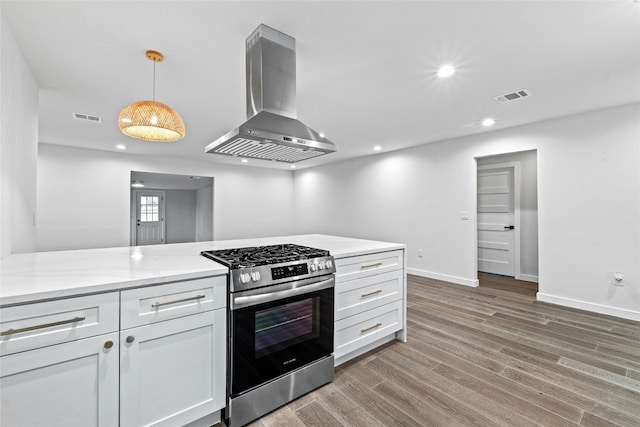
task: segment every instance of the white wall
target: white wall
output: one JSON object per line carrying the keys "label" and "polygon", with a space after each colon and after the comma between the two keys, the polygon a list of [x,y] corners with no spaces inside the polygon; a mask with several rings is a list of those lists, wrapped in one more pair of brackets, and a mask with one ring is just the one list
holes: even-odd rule
{"label": "white wall", "polygon": [[218,240],[293,234],[292,183],[292,172],[284,171],[171,159],[66,147],[40,143],[38,159],[38,216],[37,251],[123,246],[129,246],[130,188],[130,174],[131,170],[160,173],[213,176],[215,189],[213,220],[214,239]]}
{"label": "white wall", "polygon": [[0,167],[1,173],[0,196],[0,257],[4,257],[12,253],[30,252],[35,249],[36,233],[34,218],[36,211],[36,176],[38,129],[38,85],[26,63],[4,18],[0,16],[0,113]]}
{"label": "white wall", "polygon": [[177,243],[194,242],[196,233],[196,190],[165,190],[165,221],[166,233],[165,240],[166,244]]}
{"label": "white wall", "polygon": [[213,187],[207,187],[196,191],[196,232],[195,241],[208,241],[213,239],[213,212],[212,208],[213,202]]}
{"label": "white wall", "polygon": [[521,279],[538,282],[538,217],[537,212],[538,208],[537,197],[537,154],[535,150],[527,151],[494,156],[483,157],[476,160],[478,165],[488,165],[506,162],[519,162],[521,178],[520,193],[520,239],[521,246],[520,267]]}
{"label": "white wall", "polygon": [[[640,320],[640,104],[634,104],[466,137],[294,172],[295,233],[317,232],[400,242],[408,244],[408,266],[411,272],[470,285],[477,283],[475,221],[459,221],[460,211],[475,212],[476,180],[475,158],[515,151],[538,150],[539,300]],[[625,273],[625,286],[614,286],[611,279],[615,270]],[[417,249],[423,249],[424,257],[417,257]]]}

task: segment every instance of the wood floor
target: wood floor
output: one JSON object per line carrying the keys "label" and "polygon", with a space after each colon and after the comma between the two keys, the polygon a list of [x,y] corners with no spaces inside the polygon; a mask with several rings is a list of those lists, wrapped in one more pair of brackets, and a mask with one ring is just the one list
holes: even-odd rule
{"label": "wood floor", "polygon": [[251,427],[292,426],[523,426],[640,426],[640,323],[535,302],[536,285],[493,276],[480,275],[481,287],[473,288],[408,275],[408,343],[393,342],[337,368],[335,381],[254,422]]}

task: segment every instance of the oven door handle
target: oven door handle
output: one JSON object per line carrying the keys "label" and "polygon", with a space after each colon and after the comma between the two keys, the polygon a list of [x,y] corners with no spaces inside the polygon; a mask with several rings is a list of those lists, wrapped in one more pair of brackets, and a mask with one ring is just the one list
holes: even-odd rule
{"label": "oven door handle", "polygon": [[335,278],[333,278],[300,286],[296,286],[297,282],[293,282],[290,289],[276,291],[247,296],[233,296],[231,299],[231,305],[230,309],[233,310],[265,303],[314,292],[325,289],[335,287]]}

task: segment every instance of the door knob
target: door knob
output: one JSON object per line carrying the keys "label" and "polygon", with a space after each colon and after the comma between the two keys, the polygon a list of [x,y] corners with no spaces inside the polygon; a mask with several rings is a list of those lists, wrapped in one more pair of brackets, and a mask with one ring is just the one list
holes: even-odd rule
{"label": "door knob", "polygon": [[515,227],[512,225],[508,226],[504,226],[504,229],[507,230],[514,230]]}

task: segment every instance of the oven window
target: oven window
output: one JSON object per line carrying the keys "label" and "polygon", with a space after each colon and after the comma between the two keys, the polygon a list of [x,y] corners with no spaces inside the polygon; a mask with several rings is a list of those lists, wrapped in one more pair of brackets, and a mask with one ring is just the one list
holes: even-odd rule
{"label": "oven window", "polygon": [[285,304],[255,312],[255,355],[256,359],[296,344],[319,336],[319,317],[318,313],[319,303],[319,297],[312,297],[306,299]]}

